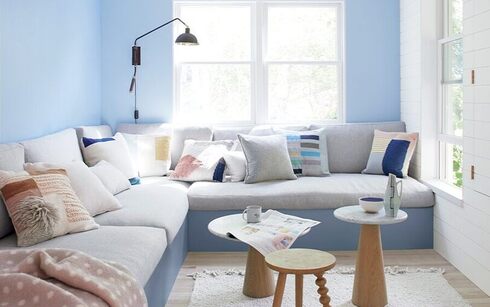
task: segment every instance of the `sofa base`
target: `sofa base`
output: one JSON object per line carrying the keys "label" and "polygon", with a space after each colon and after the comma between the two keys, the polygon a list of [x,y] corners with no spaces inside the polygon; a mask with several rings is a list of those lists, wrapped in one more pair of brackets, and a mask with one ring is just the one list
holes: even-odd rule
{"label": "sofa base", "polygon": [[187,219],[186,219],[172,243],[168,246],[153,273],[144,288],[148,301],[148,307],[161,307],[165,306],[176,279],[187,254],[188,246],[188,230]]}
{"label": "sofa base", "polygon": [[[314,248],[324,250],[353,250],[357,249],[359,230],[359,225],[343,222],[336,219],[333,214],[334,209],[316,209],[312,210],[278,210],[283,213],[317,220],[323,223],[312,228],[311,233],[299,238],[292,247]],[[383,249],[433,249],[433,207],[426,208],[403,208],[408,214],[408,219],[404,223],[381,226]],[[207,226],[210,221],[221,216],[241,212],[230,210],[223,211],[189,211],[188,215],[189,233],[193,235],[189,236],[189,251],[246,251],[245,244],[219,238],[213,235],[208,231]]]}

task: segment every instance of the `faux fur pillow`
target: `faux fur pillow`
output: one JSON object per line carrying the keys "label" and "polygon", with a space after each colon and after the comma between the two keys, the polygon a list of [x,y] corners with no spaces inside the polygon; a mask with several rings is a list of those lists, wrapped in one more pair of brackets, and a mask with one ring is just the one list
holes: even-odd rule
{"label": "faux fur pillow", "polygon": [[17,245],[22,246],[30,246],[49,239],[69,233],[79,232],[97,228],[98,226],[82,204],[72,188],[65,170],[50,170],[42,173],[30,174],[23,172],[17,173],[0,171],[0,190],[17,235]]}

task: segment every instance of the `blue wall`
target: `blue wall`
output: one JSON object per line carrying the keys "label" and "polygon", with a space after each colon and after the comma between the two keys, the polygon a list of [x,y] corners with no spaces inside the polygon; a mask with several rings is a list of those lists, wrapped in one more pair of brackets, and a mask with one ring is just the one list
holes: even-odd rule
{"label": "blue wall", "polygon": [[83,124],[99,124],[101,117],[101,63],[100,59],[101,49],[100,9],[98,0],[0,0],[0,143],[35,137],[65,128]]}
{"label": "blue wall", "polygon": [[[131,56],[131,47],[135,38],[168,20],[172,19],[172,0],[146,0],[142,2],[133,0],[103,0],[101,5],[102,21],[102,78],[103,82],[102,93],[103,108],[102,115],[102,121],[115,127],[120,122],[133,122],[133,95],[129,93],[129,86],[132,75]],[[138,84],[137,88],[141,122],[167,122],[171,120],[172,114],[172,94],[173,88],[172,77],[172,25],[138,41],[142,49],[142,64],[138,70]]]}
{"label": "blue wall", "polygon": [[[346,122],[353,122],[399,120],[400,116],[399,0],[346,0]],[[161,23],[172,18],[172,1],[145,0],[144,5],[132,0],[103,0],[102,5],[103,73],[102,99],[103,103],[103,122],[116,126],[119,122],[132,122],[133,96],[127,93],[131,77],[131,46],[134,38]],[[167,122],[172,120],[173,91],[172,76],[172,28],[168,27],[153,35],[145,38],[141,42],[143,55],[141,68],[139,72],[138,102],[140,110],[141,122]]]}
{"label": "blue wall", "polygon": [[[135,37],[172,17],[172,0],[166,0],[69,0],[0,0],[0,143],[34,137],[72,126],[87,124],[109,123],[114,127],[119,123],[132,121],[133,97],[128,91],[131,75],[131,46]],[[400,119],[399,20],[399,0],[346,0],[346,122],[396,120]],[[143,65],[139,69],[138,93],[141,122],[172,121],[172,28],[169,27],[141,40]]]}
{"label": "blue wall", "polygon": [[399,0],[345,0],[346,6],[346,122],[387,121],[400,119],[400,53]]}

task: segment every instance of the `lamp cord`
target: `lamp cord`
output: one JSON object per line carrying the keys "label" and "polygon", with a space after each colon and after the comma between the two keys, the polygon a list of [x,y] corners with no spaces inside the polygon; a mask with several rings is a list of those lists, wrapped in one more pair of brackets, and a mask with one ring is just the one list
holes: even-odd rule
{"label": "lamp cord", "polygon": [[139,112],[137,106],[137,85],[135,82],[134,89],[134,120],[135,124],[137,124],[139,115]]}
{"label": "lamp cord", "polygon": [[135,124],[137,124],[137,121],[139,117],[139,112],[137,106],[137,86],[136,77],[137,71],[137,67],[135,64],[134,69],[134,71],[131,83],[130,91],[134,91],[134,111],[133,115]]}

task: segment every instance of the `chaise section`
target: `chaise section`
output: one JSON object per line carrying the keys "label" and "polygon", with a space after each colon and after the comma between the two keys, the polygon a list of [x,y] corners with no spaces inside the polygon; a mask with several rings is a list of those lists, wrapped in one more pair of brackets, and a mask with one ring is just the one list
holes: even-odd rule
{"label": "chaise section", "polygon": [[[160,260],[167,246],[166,235],[165,230],[159,228],[143,227],[123,227],[103,226],[98,229],[80,233],[70,234],[37,244],[26,249],[41,248],[67,248],[81,251],[95,257],[105,260],[112,261],[125,266],[142,286],[146,284]],[[19,249],[16,244],[17,237],[14,234],[0,240],[0,250],[12,249],[11,250]]]}
{"label": "chaise section", "polygon": [[[302,177],[297,180],[263,182],[254,184],[234,183],[221,183],[199,182],[193,184],[188,191],[189,205],[191,210],[243,210],[249,205],[260,205],[267,209],[334,209],[343,206],[357,204],[359,197],[370,195],[383,197],[386,187],[388,177],[380,175],[350,174],[333,174],[328,177]],[[430,207],[434,205],[434,196],[432,190],[411,177],[403,179],[403,186],[402,207],[413,208]]]}
{"label": "chaise section", "polygon": [[95,217],[96,222],[101,225],[120,226],[138,226],[155,227],[165,229],[167,236],[167,243],[171,244],[185,220],[188,210],[187,190],[185,186],[167,179],[150,184],[145,184],[134,186],[128,190],[116,195],[123,207],[115,211],[105,213]]}

